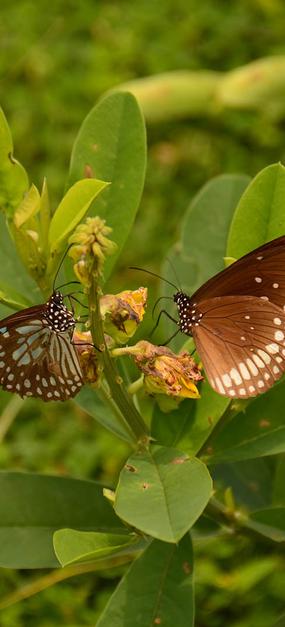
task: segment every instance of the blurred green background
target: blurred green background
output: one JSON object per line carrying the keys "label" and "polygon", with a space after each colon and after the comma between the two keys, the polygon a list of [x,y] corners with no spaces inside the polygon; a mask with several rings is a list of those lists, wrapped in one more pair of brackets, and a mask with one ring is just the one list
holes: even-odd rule
{"label": "blurred green background", "polygon": [[[96,101],[105,91],[126,81],[162,72],[181,69],[227,71],[264,56],[285,54],[285,6],[281,0],[192,0],[137,1],[47,0],[10,2],[3,0],[0,11],[0,61],[1,103],[13,133],[16,157],[24,164],[33,182],[41,188],[43,176],[47,177],[54,207],[61,197],[67,176],[71,148],[82,120]],[[158,270],[163,256],[178,237],[181,218],[195,192],[211,177],[224,172],[254,174],[267,164],[280,160],[284,162],[285,140],[284,119],[268,117],[265,101],[261,111],[224,111],[222,115],[148,125],[149,160],[145,190],[134,231],[112,283],[113,290],[127,288],[138,283],[126,269],[130,263]],[[31,400],[10,427],[0,429],[0,467],[101,479],[107,486],[114,483],[127,452],[126,448],[74,405],[45,405]],[[197,564],[197,627],[239,627],[285,625],[285,618],[278,619],[285,610],[285,574],[280,567],[278,555],[271,553],[270,547],[253,545],[243,538],[235,542],[230,539],[199,546]],[[34,627],[94,625],[121,573],[117,571],[99,576],[90,574],[62,583],[18,604],[1,610],[0,627]],[[36,580],[46,573],[2,571],[0,578],[0,601],[15,590]]]}

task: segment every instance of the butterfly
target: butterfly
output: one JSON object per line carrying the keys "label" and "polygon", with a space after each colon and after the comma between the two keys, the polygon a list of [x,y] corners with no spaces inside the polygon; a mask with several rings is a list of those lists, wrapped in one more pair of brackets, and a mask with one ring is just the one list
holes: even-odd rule
{"label": "butterfly", "polygon": [[82,372],[76,348],[72,342],[72,338],[76,321],[72,312],[68,310],[64,303],[64,295],[59,291],[55,289],[46,303],[30,307],[15,313],[0,321],[0,384],[4,390],[17,393],[22,397],[38,397],[45,401],[57,400],[63,401],[73,397],[78,393],[83,384]]}
{"label": "butterfly", "polygon": [[[209,382],[213,389],[220,394],[232,398],[247,398],[254,397],[268,390],[285,373],[285,236],[281,236],[250,252],[205,282],[191,297],[182,291],[178,291],[172,296],[178,310],[178,322],[164,310],[161,311],[154,329],[157,327],[162,312],[172,320],[177,323],[181,332],[193,338]],[[174,287],[173,283],[147,270],[148,273],[161,278]]]}
{"label": "butterfly", "polygon": [[178,291],[173,297],[178,309],[180,331],[193,338],[209,382],[215,391],[222,395],[233,398],[246,398],[253,397],[269,389],[285,373],[285,236],[281,236],[250,252],[210,279],[204,284],[190,297],[182,291]]}

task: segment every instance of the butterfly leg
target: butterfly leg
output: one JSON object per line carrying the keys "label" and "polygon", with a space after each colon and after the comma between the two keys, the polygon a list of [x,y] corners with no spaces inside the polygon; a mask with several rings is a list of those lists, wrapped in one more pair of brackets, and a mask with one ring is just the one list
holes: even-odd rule
{"label": "butterfly leg", "polygon": [[178,323],[178,321],[171,316],[166,310],[161,310],[160,312],[156,323],[150,334],[150,336],[151,338],[157,328],[159,324],[162,314],[164,314],[172,321],[177,325]]}
{"label": "butterfly leg", "polygon": [[172,297],[164,296],[160,296],[156,301],[153,307],[152,312],[152,318],[154,318],[155,311],[158,304],[162,299],[167,299],[172,301],[173,303],[173,299]]}
{"label": "butterfly leg", "polygon": [[83,308],[88,309],[88,308],[89,307],[84,304],[77,298],[71,294],[66,295],[66,297],[68,297],[73,314],[74,312],[74,307],[72,301],[72,300],[75,301],[80,304]]}
{"label": "butterfly leg", "polygon": [[74,346],[90,346],[94,348],[99,352],[102,352],[102,350],[94,344],[93,343],[83,342],[77,342],[77,343],[72,341],[71,344]]}
{"label": "butterfly leg", "polygon": [[172,339],[179,333],[180,329],[177,329],[173,335],[165,342],[159,345],[164,346],[165,346],[169,344]]}

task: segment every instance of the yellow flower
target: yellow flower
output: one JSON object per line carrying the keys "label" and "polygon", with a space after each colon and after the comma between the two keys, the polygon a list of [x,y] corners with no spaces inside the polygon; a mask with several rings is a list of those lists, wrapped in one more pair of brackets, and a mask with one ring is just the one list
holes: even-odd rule
{"label": "yellow flower", "polygon": [[156,346],[146,341],[140,341],[134,346],[114,350],[112,354],[116,355],[127,354],[132,355],[137,366],[144,374],[144,384],[146,391],[150,394],[164,394],[171,397],[188,398],[199,398],[200,396],[195,383],[203,379],[200,371],[197,365],[189,353],[185,352],[175,355],[168,347]]}
{"label": "yellow flower", "polygon": [[100,298],[100,310],[104,325],[104,329],[113,339],[117,344],[124,344],[133,336],[144,316],[147,297],[147,289],[142,287],[134,291],[124,291],[115,295],[105,295]]}

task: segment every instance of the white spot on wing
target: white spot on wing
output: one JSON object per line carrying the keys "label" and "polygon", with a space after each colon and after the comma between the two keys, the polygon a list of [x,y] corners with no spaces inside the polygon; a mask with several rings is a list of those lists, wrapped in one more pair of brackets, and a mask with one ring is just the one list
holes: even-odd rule
{"label": "white spot on wing", "polygon": [[240,362],[239,365],[239,369],[243,378],[243,379],[248,380],[252,377],[251,376],[247,368],[243,362]]}
{"label": "white spot on wing", "polygon": [[259,368],[264,368],[265,366],[264,362],[262,361],[258,355],[254,354],[253,355],[253,359],[256,364]]}
{"label": "white spot on wing", "polygon": [[271,354],[275,354],[279,352],[279,346],[275,343],[271,343],[266,346],[266,350]]}
{"label": "white spot on wing", "polygon": [[269,364],[271,361],[271,357],[264,351],[260,349],[257,350],[257,351],[259,355],[266,364]]}
{"label": "white spot on wing", "polygon": [[236,385],[240,385],[242,382],[242,381],[241,377],[236,368],[232,368],[230,372],[230,376],[231,376],[233,380]]}
{"label": "white spot on wing", "polygon": [[230,376],[227,374],[225,374],[221,376],[223,384],[227,387],[231,387],[232,383]]}
{"label": "white spot on wing", "polygon": [[256,376],[258,373],[258,369],[254,363],[249,357],[248,359],[247,357],[246,362],[252,374]]}
{"label": "white spot on wing", "polygon": [[[215,379],[217,388],[221,394],[224,394],[225,392],[225,390],[219,377],[216,377]],[[73,390],[71,391],[76,391],[74,390],[73,389],[74,385],[71,389]]]}

